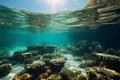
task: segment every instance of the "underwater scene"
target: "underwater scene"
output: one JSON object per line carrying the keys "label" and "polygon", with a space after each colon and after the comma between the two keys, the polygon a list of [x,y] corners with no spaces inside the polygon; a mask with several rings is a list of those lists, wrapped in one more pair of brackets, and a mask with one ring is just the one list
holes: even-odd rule
{"label": "underwater scene", "polygon": [[[0,80],[120,80],[120,0],[87,0],[86,5],[82,9],[68,10],[58,12],[54,13],[37,13],[19,9],[7,7],[0,4]],[[53,1],[55,0],[50,0]]]}

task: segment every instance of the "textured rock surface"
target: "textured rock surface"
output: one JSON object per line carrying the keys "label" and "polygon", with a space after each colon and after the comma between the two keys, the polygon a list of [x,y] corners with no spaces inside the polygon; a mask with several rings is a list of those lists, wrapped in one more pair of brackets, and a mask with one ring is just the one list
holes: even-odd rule
{"label": "textured rock surface", "polygon": [[[49,26],[54,27],[52,26],[61,27],[60,29],[64,28],[66,25],[66,28],[74,27],[87,27],[89,29],[93,29],[97,27],[102,25],[115,24],[120,24],[120,1],[118,0],[88,0],[86,7],[81,10],[70,11],[66,11],[53,14],[41,14],[33,13],[21,10],[6,8],[8,7],[0,6],[1,15],[0,13],[0,25],[2,26],[6,25],[7,26],[15,26],[34,27],[45,27]],[[33,29],[32,31],[34,31]],[[3,14],[5,15],[2,15]]]}
{"label": "textured rock surface", "polygon": [[55,59],[51,59],[49,63],[50,67],[56,71],[60,71],[62,67],[64,67],[65,62],[65,58],[59,58]]}
{"label": "textured rock surface", "polygon": [[27,51],[38,51],[40,55],[41,54],[52,53],[54,52],[54,47],[52,46],[39,45],[35,45],[33,46],[29,46],[27,47]]}
{"label": "textured rock surface", "polygon": [[70,69],[72,70],[66,68],[62,68],[61,72],[60,73],[60,74],[62,78],[62,80],[87,80],[86,77],[81,74],[82,73],[74,69]]}
{"label": "textured rock surface", "polygon": [[89,73],[87,74],[88,80],[119,80],[120,78],[120,73],[117,72],[113,70],[105,68],[99,67],[93,67],[89,69],[88,70],[87,72]]}
{"label": "textured rock surface", "polygon": [[102,5],[107,6],[116,5],[120,4],[120,1],[118,0],[88,0],[86,7],[89,7]]}
{"label": "textured rock surface", "polygon": [[34,62],[32,64],[28,64],[25,66],[26,70],[27,73],[34,74],[36,76],[44,72],[45,71],[46,71],[45,63],[42,61],[38,61]]}
{"label": "textured rock surface", "polygon": [[[96,61],[96,63],[100,65],[104,64],[105,65],[109,68],[113,69],[119,72],[120,72],[120,66],[119,68],[120,64],[120,57],[113,55],[106,54],[100,53],[96,53],[95,55],[96,59],[95,57]],[[103,62],[102,63],[102,64],[99,63]]]}
{"label": "textured rock surface", "polygon": [[0,66],[0,77],[3,77],[10,73],[10,72],[12,68],[12,64],[4,64]]}
{"label": "textured rock surface", "polygon": [[96,20],[97,22],[103,24],[101,25],[114,24],[120,24],[120,6],[119,8],[120,4],[120,0],[88,0],[88,2],[86,6],[87,7],[92,8],[96,8],[96,12],[98,13],[98,19]]}

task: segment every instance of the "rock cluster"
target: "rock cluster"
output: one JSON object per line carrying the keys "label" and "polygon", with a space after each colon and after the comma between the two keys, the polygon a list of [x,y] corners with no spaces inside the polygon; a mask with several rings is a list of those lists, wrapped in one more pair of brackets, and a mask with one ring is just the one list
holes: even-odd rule
{"label": "rock cluster", "polygon": [[120,78],[120,73],[117,72],[113,70],[101,67],[93,67],[89,69],[88,69],[87,73],[88,73],[87,77],[88,75],[88,80],[119,80]]}
{"label": "rock cluster", "polygon": [[86,77],[81,74],[82,73],[74,69],[71,70],[66,68],[63,68],[60,73],[62,80],[87,80]]}
{"label": "rock cluster", "polygon": [[39,45],[35,45],[33,46],[29,46],[28,45],[27,50],[22,51],[18,51],[14,52],[14,54],[9,58],[7,58],[9,62],[10,63],[6,62],[6,64],[2,62],[0,68],[0,77],[3,77],[10,73],[12,68],[12,65],[23,64],[24,64],[24,68],[25,68],[24,72],[17,73],[14,78],[13,80],[31,80],[39,78],[41,80],[41,79],[45,79],[49,77],[50,79],[51,74],[58,72],[64,67],[64,64],[66,60],[65,60],[64,56],[63,56],[60,54],[56,52],[53,51],[55,51],[55,47],[51,46]]}
{"label": "rock cluster", "polygon": [[120,64],[120,57],[113,55],[100,53],[95,53],[95,58],[94,58],[96,62],[96,64],[103,65],[103,64],[107,67],[111,69],[113,69],[119,72],[120,72],[120,66],[119,68]]}
{"label": "rock cluster", "polygon": [[90,42],[86,40],[82,40],[78,42],[73,45],[69,46],[68,46],[67,50],[70,51],[68,52],[74,55],[82,55],[95,52],[103,52],[104,50],[102,45],[98,42]]}
{"label": "rock cluster", "polygon": [[[45,46],[44,44],[43,48],[41,45],[29,46],[27,50],[22,51],[18,51],[13,54],[14,55],[9,58],[11,64],[2,64],[0,67],[0,77],[3,77],[7,75],[11,72],[12,66],[13,65],[18,64],[16,63],[24,64],[24,68],[23,72],[18,73],[14,76],[13,80],[119,80],[120,78],[120,70],[119,66],[120,62],[120,58],[116,56],[111,54],[97,53],[98,52],[106,52],[110,53],[115,52],[117,52],[112,49],[106,50],[103,49],[102,45],[99,44],[101,43],[95,42],[90,42],[83,40],[81,41],[68,47],[65,53],[67,53],[67,52],[75,54],[75,52],[77,56],[75,57],[72,56],[70,60],[73,60],[78,62],[80,63],[84,58],[84,61],[79,65],[75,68],[73,68],[74,65],[70,67],[64,66],[64,64],[69,60],[66,60],[65,55],[63,56],[60,52],[54,51],[54,47],[50,46]],[[82,68],[86,70],[86,74],[83,74],[82,70],[78,70],[81,68]],[[13,64],[13,61],[15,61],[17,62]],[[41,50],[44,51],[42,54]],[[79,56],[83,56],[84,57],[79,57]],[[76,69],[78,68],[79,66],[79,69]],[[84,54],[81,54],[82,53]]]}
{"label": "rock cluster", "polygon": [[18,51],[13,54],[12,59],[12,60],[22,63],[27,63],[25,64],[29,63],[32,63],[35,59],[39,57],[39,58],[41,57],[37,55],[41,55],[49,53],[54,53],[54,47],[52,46],[36,45],[32,46],[28,46],[27,49],[28,50],[22,51]]}

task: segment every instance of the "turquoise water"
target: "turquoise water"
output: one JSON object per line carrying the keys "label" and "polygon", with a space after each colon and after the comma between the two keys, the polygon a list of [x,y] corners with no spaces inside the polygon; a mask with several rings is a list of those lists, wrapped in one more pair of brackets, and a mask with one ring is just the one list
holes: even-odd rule
{"label": "turquoise water", "polygon": [[2,6],[0,6],[0,48],[3,49],[7,49],[8,51],[12,51],[24,49],[26,48],[26,46],[38,44],[52,45],[56,45],[58,47],[64,48],[70,44],[76,43],[82,40],[86,40],[89,42],[100,42],[102,46],[103,46],[106,48],[117,48],[119,49],[120,45],[119,47],[120,41],[119,43],[120,38],[118,34],[119,34],[119,24],[113,25],[102,25],[95,20],[98,18],[99,18],[95,8],[86,9],[70,11],[66,11],[60,12],[53,14],[46,14],[34,13],[21,10],[13,9]]}
{"label": "turquoise water", "polygon": [[[73,43],[71,42],[75,42],[86,39],[90,40],[95,40],[96,33],[94,29],[96,27],[91,27],[85,24],[94,23],[94,21],[92,21],[86,20],[89,19],[89,18],[81,19],[88,15],[86,14],[88,13],[84,14],[84,11],[69,11],[61,12],[54,14],[44,14],[32,13],[20,10],[12,9],[2,6],[0,6],[0,12],[1,10],[0,17],[0,21],[1,19],[0,26],[0,34],[1,38],[0,43],[0,48],[2,49],[6,49],[12,51],[24,49],[27,46],[38,44],[52,45],[56,45],[58,47],[65,47],[63,46]],[[91,13],[90,19],[93,15]],[[94,39],[93,38],[94,36]]]}
{"label": "turquoise water", "polygon": [[[89,74],[86,69],[91,68],[94,70],[94,66],[97,66],[96,70],[99,70],[99,67],[103,66],[101,67],[107,66],[109,70],[110,68],[119,72],[120,70],[119,66],[120,60],[119,55],[120,57],[120,30],[119,23],[113,24],[112,24],[108,21],[110,23],[102,25],[102,23],[98,22],[100,16],[98,16],[97,10],[94,8],[89,8],[80,10],[59,12],[54,14],[46,14],[34,13],[21,10],[13,9],[2,6],[0,6],[0,61],[0,70],[3,71],[2,67],[4,66],[6,70],[4,74],[0,72],[0,80],[13,80],[13,76],[15,78],[17,77],[14,75],[19,75],[23,73],[27,73],[27,69],[29,74],[33,76],[34,80],[38,80],[39,76],[38,75],[39,72],[41,76],[43,73],[42,68],[40,73],[39,71],[38,73],[39,65],[41,66],[42,64],[41,62],[45,63],[45,67],[44,65],[45,70],[51,68],[49,69],[53,70],[53,74],[59,74],[60,71],[56,69],[60,67],[61,67],[61,69],[66,66],[66,69],[70,69],[73,73],[75,76],[75,70],[86,77],[88,77]],[[98,74],[103,76],[105,77],[109,75],[107,70],[107,75],[102,68],[103,74]],[[104,13],[101,15],[109,15],[109,13],[104,14]],[[96,75],[100,71],[95,71]],[[69,78],[69,73],[67,73],[67,77]],[[89,70],[90,74],[92,73]],[[24,75],[21,76],[24,78]],[[113,19],[113,23],[115,22]],[[104,76],[104,72],[106,75]],[[31,69],[28,68],[31,67]],[[48,75],[47,78],[49,77]]]}
{"label": "turquoise water", "polygon": [[[95,32],[86,30],[84,31],[78,32],[74,32],[72,31],[74,30],[65,32],[63,31],[52,31],[52,32],[48,30],[44,30],[44,31],[40,33],[32,32],[30,30],[21,28],[17,29],[17,27],[15,30],[15,27],[10,28],[12,29],[7,28],[7,30],[6,30],[6,26],[2,26],[5,27],[5,29],[3,28],[1,28],[0,37],[1,35],[0,45],[1,43],[0,48],[7,49],[11,51],[12,50],[20,50],[24,48],[24,50],[26,46],[28,46],[38,44],[50,45],[54,45],[58,47],[64,48],[65,44],[67,47],[67,45],[72,43],[73,42],[78,42],[78,41],[87,39],[89,40],[93,40],[93,38],[92,38],[93,36],[95,41],[95,36],[96,36]],[[38,28],[35,30],[39,31],[43,30],[41,29],[38,30]],[[86,34],[88,35],[85,35]]]}
{"label": "turquoise water", "polygon": [[17,33],[1,33],[0,36],[5,39],[1,39],[0,43],[1,45],[1,47],[6,47],[10,48],[8,47],[12,48],[21,47],[25,47],[31,45],[39,44],[54,45],[61,45],[67,42],[69,42],[69,36],[68,35],[70,34],[60,33],[55,34],[57,33],[44,33],[38,34],[40,33],[36,34],[38,33],[21,33],[23,34]]}

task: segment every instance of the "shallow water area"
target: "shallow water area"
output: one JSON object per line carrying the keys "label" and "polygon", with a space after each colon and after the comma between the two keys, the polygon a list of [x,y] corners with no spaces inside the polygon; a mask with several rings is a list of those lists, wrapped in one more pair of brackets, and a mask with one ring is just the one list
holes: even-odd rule
{"label": "shallow water area", "polygon": [[53,14],[47,14],[33,13],[22,10],[14,9],[2,6],[0,6],[0,80],[120,80],[120,34],[120,6],[119,8],[120,1],[116,0],[117,1],[108,1],[104,3],[106,0],[97,0],[95,3],[94,0],[89,0],[89,1],[86,7],[80,10],[66,11],[60,12]]}

